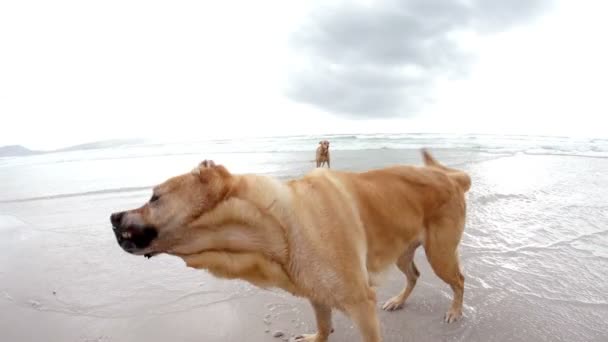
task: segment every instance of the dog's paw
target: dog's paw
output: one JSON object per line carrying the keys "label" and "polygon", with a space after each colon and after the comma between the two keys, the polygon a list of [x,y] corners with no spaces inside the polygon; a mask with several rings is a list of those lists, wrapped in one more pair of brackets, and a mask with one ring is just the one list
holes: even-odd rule
{"label": "dog's paw", "polygon": [[393,311],[398,310],[403,308],[404,301],[402,300],[401,296],[396,296],[394,297],[393,297],[387,301],[386,301],[382,307],[383,310],[388,311]]}
{"label": "dog's paw", "polygon": [[444,322],[449,323],[455,322],[461,318],[462,314],[461,310],[457,309],[451,309],[445,314],[444,318]]}
{"label": "dog's paw", "polygon": [[317,334],[302,334],[300,335],[295,337],[294,340],[296,342],[326,342],[328,338],[322,338]]}

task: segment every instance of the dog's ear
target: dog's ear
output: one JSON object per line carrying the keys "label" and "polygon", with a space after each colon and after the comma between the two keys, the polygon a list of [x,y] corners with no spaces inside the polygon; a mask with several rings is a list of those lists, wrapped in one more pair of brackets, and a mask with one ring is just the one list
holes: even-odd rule
{"label": "dog's ear", "polygon": [[213,160],[205,160],[200,163],[199,162],[199,167],[205,168],[209,168],[217,166]]}
{"label": "dog's ear", "polygon": [[323,141],[319,141],[319,144],[323,144]]}
{"label": "dog's ear", "polygon": [[192,170],[192,174],[198,176],[201,182],[205,183],[209,183],[214,177],[221,177],[225,181],[231,178],[231,174],[222,164],[217,164],[211,160],[205,160],[200,163],[198,167],[197,167]]}
{"label": "dog's ear", "polygon": [[206,168],[207,169],[214,168],[216,165],[214,161],[212,160],[205,160],[201,162],[200,161],[199,165],[192,170],[191,173],[200,177],[203,178],[203,174]]}

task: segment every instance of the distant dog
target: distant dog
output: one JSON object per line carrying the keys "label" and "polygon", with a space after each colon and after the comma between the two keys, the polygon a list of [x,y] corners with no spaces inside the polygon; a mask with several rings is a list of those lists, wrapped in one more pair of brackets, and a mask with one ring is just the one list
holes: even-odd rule
{"label": "distant dog", "polygon": [[330,142],[327,140],[322,140],[319,142],[319,146],[316,151],[316,165],[317,167],[321,167],[326,163],[328,168],[330,168],[330,157],[329,148]]}
{"label": "distant dog", "polygon": [[452,303],[444,318],[449,323],[461,317],[463,302],[464,278],[460,269],[458,246],[464,229],[466,208],[465,195],[471,185],[471,179],[465,172],[444,166],[423,150],[424,166],[399,165],[362,172],[352,172],[317,169],[300,178],[283,182],[265,175],[231,173],[228,169],[211,161],[204,161],[191,172],[176,176],[155,187],[151,199],[140,208],[111,214],[111,224],[118,243],[126,252],[150,257],[163,252],[182,258],[189,267],[207,270],[220,278],[241,279],[263,288],[277,287],[295,295],[309,299],[316,317],[317,333],[298,336],[295,341],[326,342],[332,330],[332,310],[340,310],[357,325],[364,342],[378,342],[382,340],[376,306],[375,288],[379,276],[395,263],[407,278],[401,292],[384,304],[383,309],[391,311],[401,308],[413,290],[420,275],[414,261],[415,250],[421,245],[433,270],[453,291]]}

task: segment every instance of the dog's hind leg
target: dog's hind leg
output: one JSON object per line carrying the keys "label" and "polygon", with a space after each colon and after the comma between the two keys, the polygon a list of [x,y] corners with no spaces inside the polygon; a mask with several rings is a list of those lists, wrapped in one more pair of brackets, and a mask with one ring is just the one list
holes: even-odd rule
{"label": "dog's hind leg", "polygon": [[461,237],[464,225],[464,220],[445,219],[429,223],[424,243],[425,252],[429,262],[437,276],[450,285],[454,293],[454,297],[450,308],[445,315],[445,322],[450,323],[460,318],[462,314],[464,287],[464,277],[461,273],[457,248]]}
{"label": "dog's hind leg", "polygon": [[414,262],[414,255],[419,243],[415,243],[417,244],[409,246],[405,252],[401,255],[397,261],[397,267],[406,275],[406,285],[400,293],[390,299],[383,305],[382,309],[388,311],[394,311],[402,308],[404,303],[410,295],[416,284],[418,278],[420,274]]}

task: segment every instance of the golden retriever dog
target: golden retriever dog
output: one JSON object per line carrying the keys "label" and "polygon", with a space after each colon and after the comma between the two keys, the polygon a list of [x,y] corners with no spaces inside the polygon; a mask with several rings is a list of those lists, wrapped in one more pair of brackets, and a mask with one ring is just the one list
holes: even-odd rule
{"label": "golden retriever dog", "polygon": [[327,167],[330,168],[330,157],[329,148],[330,142],[327,140],[321,140],[317,149],[316,150],[316,168],[321,167],[325,164],[327,164]]}
{"label": "golden retriever dog", "polygon": [[263,288],[278,287],[294,295],[308,299],[316,315],[317,333],[298,336],[297,341],[327,341],[332,330],[332,310],[340,310],[355,322],[364,341],[375,342],[382,340],[376,308],[375,286],[378,275],[395,264],[407,278],[402,291],[383,305],[384,310],[399,309],[411,293],[419,276],[414,260],[414,251],[422,245],[433,271],[453,289],[453,301],[444,318],[449,323],[462,316],[464,280],[459,264],[458,248],[465,223],[465,194],[472,182],[466,173],[440,165],[428,152],[423,150],[424,166],[393,166],[359,173],[317,168],[301,178],[287,181],[280,181],[272,177],[252,174],[232,174],[227,168],[212,161],[204,161],[192,171],[169,179],[154,188],[151,199],[139,208],[112,214],[110,219],[117,242],[128,253],[150,257],[159,253],[166,253],[183,259],[187,266],[208,271],[218,277],[244,280]]}

